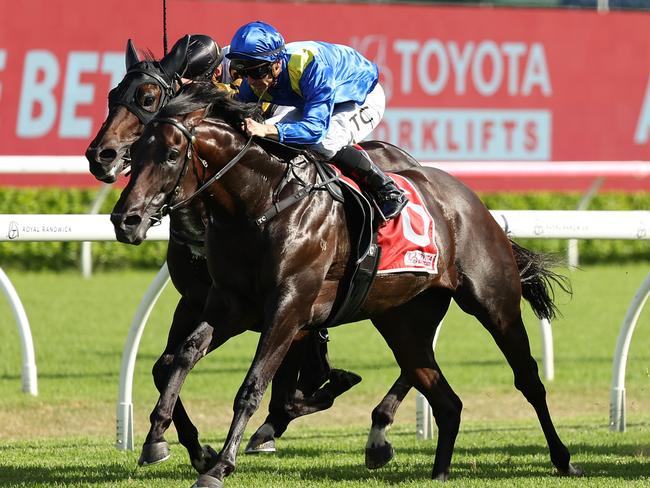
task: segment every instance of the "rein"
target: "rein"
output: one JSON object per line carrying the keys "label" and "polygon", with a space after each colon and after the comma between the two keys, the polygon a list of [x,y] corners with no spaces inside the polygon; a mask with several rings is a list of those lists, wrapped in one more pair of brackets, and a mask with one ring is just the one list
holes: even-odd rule
{"label": "rein", "polygon": [[[186,205],[215,182],[224,176],[235,164],[241,160],[250,147],[253,138],[251,135],[242,149],[222,168],[205,182],[192,194],[179,202],[171,205],[167,202],[156,213],[150,217],[158,225],[164,216],[169,214]],[[180,173],[174,188],[169,194],[168,201],[178,192],[181,180],[187,169],[188,163],[192,158],[192,149],[195,138],[194,134],[187,129],[183,124],[172,118],[154,118],[152,121],[169,124],[175,127],[186,137],[188,144],[183,168]],[[207,163],[196,153],[203,166],[207,168]]]}
{"label": "rein", "polygon": [[[169,201],[178,191],[182,178],[187,170],[188,163],[192,158],[192,148],[195,141],[194,128],[190,131],[183,124],[172,118],[156,118],[152,118],[152,122],[164,123],[174,126],[186,137],[188,144],[183,167],[173,189],[169,194],[166,201],[159,210],[150,217],[154,225],[158,225],[165,216],[185,206],[207,188],[224,176],[235,164],[241,160],[252,144],[253,136],[249,137],[243,148],[223,167],[198,188],[194,193],[177,203],[170,205]],[[260,227],[284,210],[308,196],[313,192],[326,189],[328,184],[339,180],[338,174],[319,183],[313,183],[307,184],[298,178],[303,187],[291,195],[275,203],[259,217],[254,220],[255,224]],[[302,154],[289,161],[289,166],[293,168],[298,163],[308,161]],[[207,162],[196,153],[203,166],[207,169]],[[285,184],[289,181],[283,180]]]}

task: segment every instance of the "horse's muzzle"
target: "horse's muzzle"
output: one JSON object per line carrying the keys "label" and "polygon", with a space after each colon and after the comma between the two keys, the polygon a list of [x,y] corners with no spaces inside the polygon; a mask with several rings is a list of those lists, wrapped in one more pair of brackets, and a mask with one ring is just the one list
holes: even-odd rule
{"label": "horse's muzzle", "polygon": [[143,224],[143,221],[141,216],[137,214],[133,214],[112,213],[110,219],[113,224],[117,240],[120,242],[128,244],[139,245],[145,239],[148,226]]}
{"label": "horse's muzzle", "polygon": [[106,183],[114,183],[117,179],[119,174],[122,170],[124,165],[123,157],[126,151],[123,149],[119,149],[91,146],[87,148],[85,155],[89,163],[89,169],[92,175],[99,180]]}

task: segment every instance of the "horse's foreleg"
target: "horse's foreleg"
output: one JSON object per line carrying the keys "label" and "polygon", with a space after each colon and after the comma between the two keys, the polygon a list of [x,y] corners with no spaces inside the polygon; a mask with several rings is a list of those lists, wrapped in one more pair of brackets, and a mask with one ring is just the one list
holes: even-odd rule
{"label": "horse's foreleg", "polygon": [[282,434],[291,420],[290,405],[300,393],[297,389],[298,373],[307,345],[307,332],[300,332],[297,336],[272,379],[271,397],[269,404],[269,412],[264,422],[250,438],[245,450],[247,454],[275,452],[275,438]]}
{"label": "horse's foreleg", "polygon": [[[177,430],[179,442],[187,449],[192,466],[200,473],[207,471],[216,461],[217,453],[208,445],[200,446],[198,431],[188,415],[182,403],[180,396],[178,396],[173,408],[172,419]],[[169,456],[169,445],[162,439],[146,445],[138,461],[139,466],[145,466],[159,463],[165,461]],[[169,372],[173,359],[173,354],[163,354],[154,366],[153,374],[156,387],[161,394],[168,383]]]}
{"label": "horse's foreleg", "polygon": [[[163,391],[168,382],[171,366],[173,362],[175,350],[191,331],[194,326],[199,322],[196,310],[200,307],[192,306],[186,298],[182,297],[177,306],[169,333],[165,350],[154,366],[152,372],[154,383],[159,393]],[[216,452],[209,446],[200,446],[198,431],[189,417],[179,396],[175,403],[172,415],[172,420],[177,430],[179,442],[187,449],[192,466],[199,472],[205,472],[216,460]],[[152,465],[166,460],[169,456],[169,447],[166,442],[161,441],[149,446],[142,454],[138,461],[141,466]]]}
{"label": "horse's foreleg", "polygon": [[244,381],[235,398],[233,419],[224,446],[219,454],[217,464],[205,474],[200,476],[194,487],[199,488],[212,488],[221,486],[223,479],[234,471],[236,464],[236,456],[246,425],[259,406],[265,391],[280,363],[289,348],[297,327],[276,327],[285,330],[262,335],[256,355]]}
{"label": "horse's foreleg", "polygon": [[[313,287],[313,294],[305,293],[304,280],[301,287],[294,282],[285,281],[282,288],[277,290],[275,296],[265,308],[276,311],[263,328],[254,359],[244,381],[235,398],[233,420],[223,448],[220,453],[216,465],[205,474],[200,476],[193,488],[217,488],[222,486],[224,478],[234,471],[236,464],[236,456],[246,425],[259,406],[265,391],[287,353],[301,325],[307,322],[310,316],[311,308],[319,287]],[[302,289],[300,304],[295,298],[295,289]]]}
{"label": "horse's foreleg", "polygon": [[160,397],[150,416],[151,427],[145,441],[145,447],[164,442],[164,433],[171,424],[173,411],[179,395],[181,387],[188,373],[198,360],[212,349],[213,334],[214,330],[212,326],[206,322],[202,322],[183,342],[173,356],[172,363],[167,367],[168,373],[163,384],[159,384]]}
{"label": "horse's foreleg", "polygon": [[386,437],[386,430],[394,421],[395,413],[406,395],[410,390],[412,386],[405,375],[401,374],[383,399],[374,409],[372,413],[372,425],[369,433],[365,451],[365,464],[368,469],[375,469],[385,466],[394,456],[394,450],[391,444]]}

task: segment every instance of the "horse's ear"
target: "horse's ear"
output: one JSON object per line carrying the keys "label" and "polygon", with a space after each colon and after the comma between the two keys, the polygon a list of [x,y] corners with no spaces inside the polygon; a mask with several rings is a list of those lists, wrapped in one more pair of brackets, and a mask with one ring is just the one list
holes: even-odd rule
{"label": "horse's ear", "polygon": [[127,71],[136,64],[140,62],[137,52],[131,39],[129,39],[127,43],[125,57],[125,62]]}
{"label": "horse's ear", "polygon": [[177,74],[182,76],[187,66],[187,52],[189,47],[190,37],[191,36],[187,35],[176,42],[168,54],[164,56],[160,62],[161,66],[165,72],[169,75]]}
{"label": "horse's ear", "polygon": [[210,104],[200,110],[198,110],[189,115],[185,120],[186,125],[193,128],[199,125],[204,118],[208,117],[212,104]]}

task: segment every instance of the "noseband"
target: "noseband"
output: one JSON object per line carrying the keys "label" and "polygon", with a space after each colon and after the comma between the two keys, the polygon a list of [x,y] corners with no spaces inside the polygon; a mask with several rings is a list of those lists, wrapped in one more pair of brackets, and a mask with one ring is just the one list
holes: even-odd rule
{"label": "noseband", "polygon": [[[251,135],[242,149],[221,169],[204,183],[192,194],[179,202],[172,204],[171,200],[173,196],[179,193],[180,184],[183,177],[187,170],[188,162],[193,158],[192,149],[196,138],[194,134],[195,128],[190,131],[183,124],[172,118],[163,118],[153,117],[152,122],[163,123],[171,125],[178,129],[187,139],[187,149],[182,169],[174,187],[167,197],[165,202],[161,208],[149,218],[154,221],[154,225],[159,224],[163,217],[186,205],[192,200],[215,182],[225,175],[235,164],[241,160],[250,147],[253,138]],[[204,168],[208,168],[208,163],[196,153]]]}

